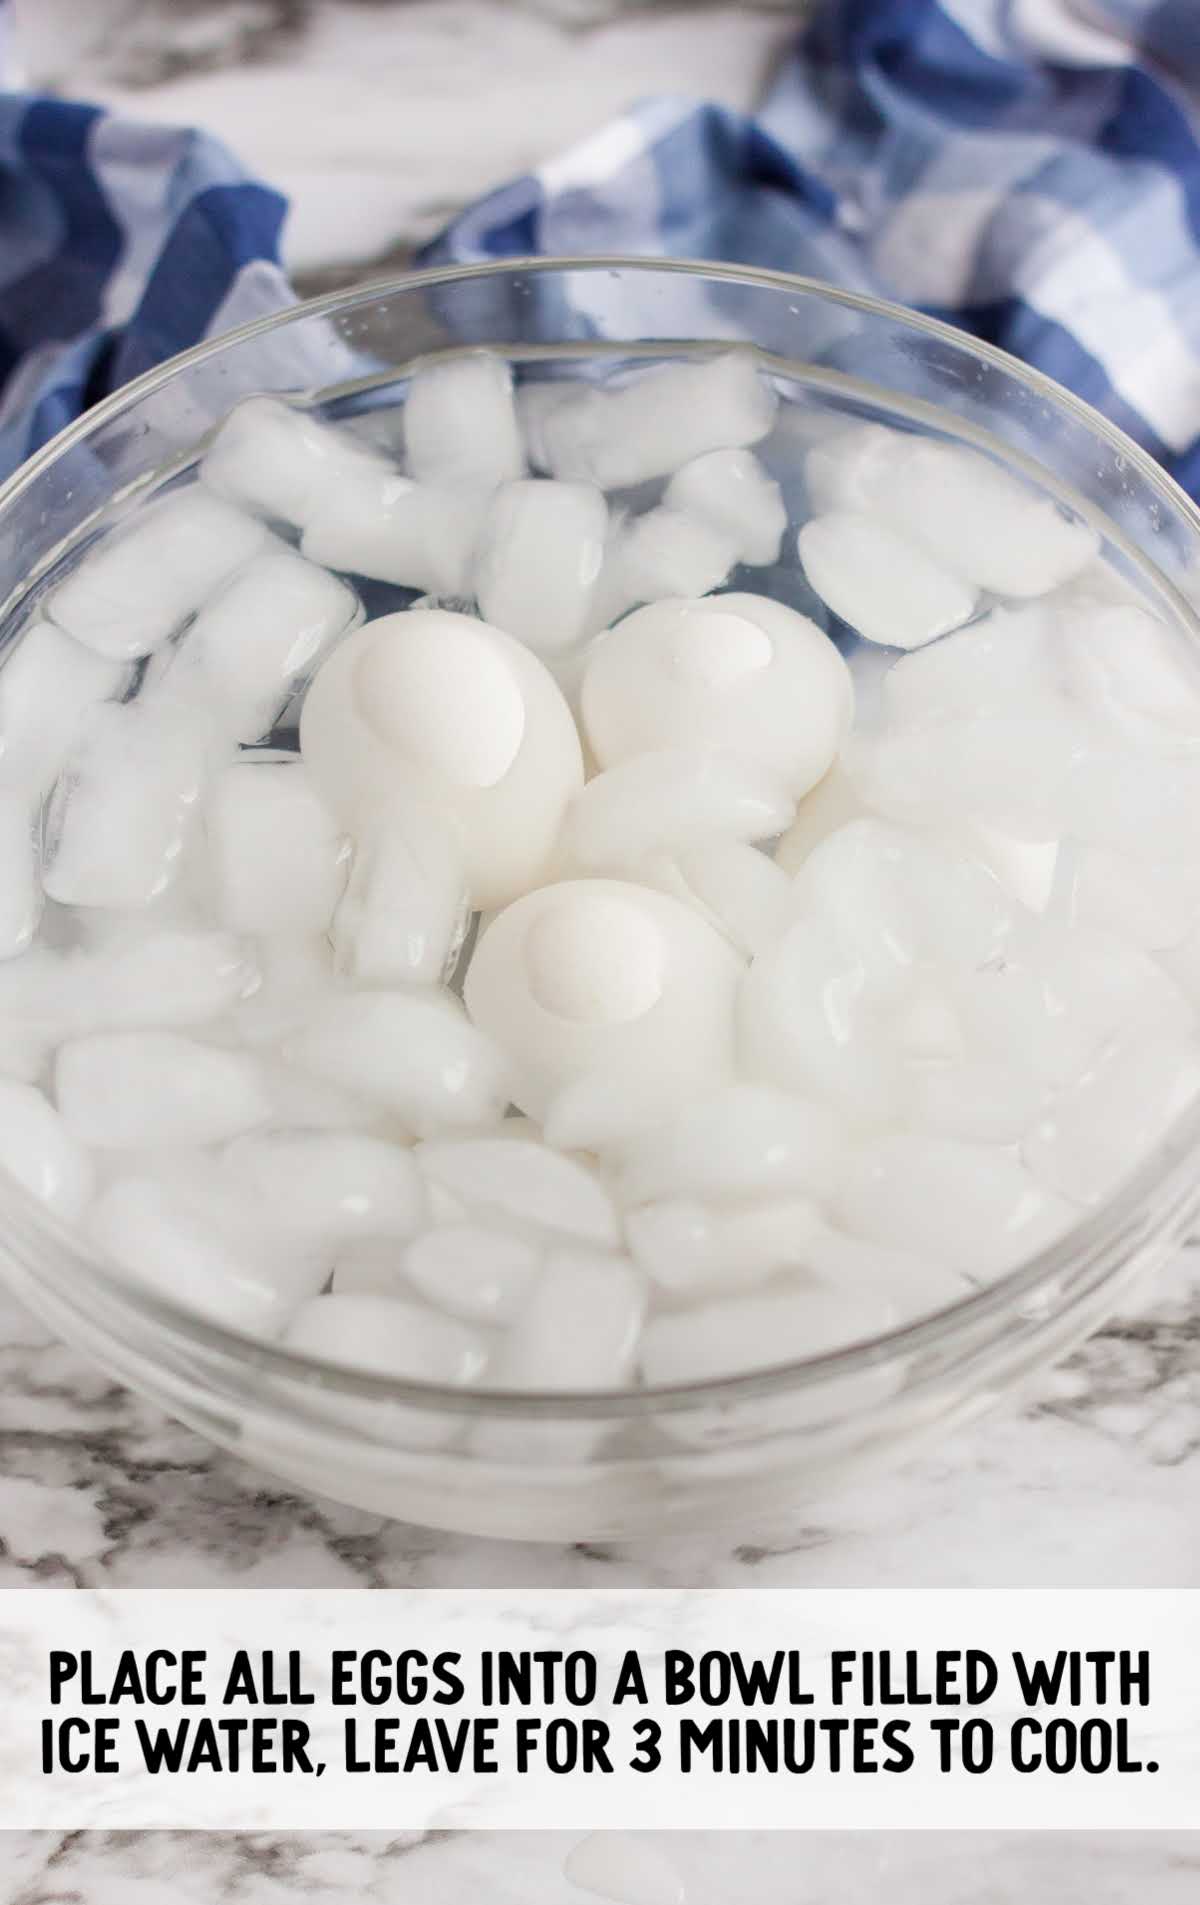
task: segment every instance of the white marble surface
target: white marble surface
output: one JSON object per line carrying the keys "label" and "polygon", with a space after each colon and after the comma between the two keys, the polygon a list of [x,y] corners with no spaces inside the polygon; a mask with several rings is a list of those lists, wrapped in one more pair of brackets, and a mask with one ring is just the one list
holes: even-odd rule
{"label": "white marble surface", "polygon": [[[905,1468],[822,1503],[773,1545],[703,1534],[667,1546],[542,1548],[491,1544],[389,1524],[290,1492],[213,1450],[118,1387],[0,1298],[0,1584],[171,1586],[580,1584],[865,1585],[1200,1585],[1200,1253],[1191,1253],[1138,1308],[1041,1381],[1033,1397]],[[206,124],[297,200],[288,235],[289,263],[312,281],[344,278],[403,254],[467,199],[590,129],[635,96],[656,90],[697,91],[749,106],[794,26],[799,7],[624,9],[613,0],[548,0],[520,7],[497,0],[90,0],[18,0],[27,76],[143,115]],[[562,1835],[440,1835],[419,1843],[361,1835],[8,1834],[0,1836],[0,1897],[18,1905],[191,1905],[191,1901],[403,1901],[403,1905],[562,1905],[581,1898],[564,1880]],[[670,1846],[694,1905],[857,1904],[1029,1905],[1181,1905],[1200,1896],[1200,1836],[946,1835],[680,1835]]]}
{"label": "white marble surface", "polygon": [[225,140],[251,170],[289,195],[293,206],[285,234],[286,262],[302,279],[380,265],[433,235],[459,207],[587,134],[642,96],[665,93],[704,96],[744,109],[754,105],[804,9],[803,4],[622,6],[621,0],[399,0],[86,0],[16,0],[20,42],[28,81],[96,99],[132,116],[201,126]]}
{"label": "white marble surface", "polygon": [[[548,1547],[491,1543],[392,1524],[287,1490],[170,1422],[56,1343],[10,1302],[0,1299],[0,1585],[256,1586],[745,1585],[1200,1585],[1196,1488],[1200,1465],[1200,1252],[1193,1248],[1137,1305],[1039,1383],[1030,1398],[915,1462],[819,1503],[772,1545],[703,1533],[667,1544]],[[180,1905],[225,1898],[261,1905],[302,1898],[316,1905],[362,1899],[417,1905],[565,1905],[582,1897],[563,1879],[564,1835],[436,1835],[421,1843],[361,1834],[253,1835],[0,1834],[0,1896],[13,1905]],[[1185,1905],[1200,1887],[1200,1835],[947,1835],[678,1835],[668,1848],[688,1884],[688,1905],[876,1905],[884,1890],[890,1905],[1133,1905]]]}

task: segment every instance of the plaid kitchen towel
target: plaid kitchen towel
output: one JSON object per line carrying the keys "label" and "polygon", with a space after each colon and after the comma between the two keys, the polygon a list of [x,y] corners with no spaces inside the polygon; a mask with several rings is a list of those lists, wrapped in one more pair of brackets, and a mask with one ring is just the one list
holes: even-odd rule
{"label": "plaid kitchen towel", "polygon": [[944,318],[1040,367],[1102,410],[1163,460],[1185,487],[1200,497],[1200,0],[822,0],[760,113],[752,120],[711,105],[656,100],[464,213],[426,255],[466,261],[515,253],[625,252],[720,258],[800,272],[846,288],[879,292]]}
{"label": "plaid kitchen towel", "polygon": [[[278,257],[278,240],[287,204],[279,194],[250,179],[218,142],[198,132],[131,123],[92,106],[12,92],[0,92],[0,475],[5,475],[93,401],[187,346],[291,300]],[[8,50],[9,8],[0,0],[0,61]]]}
{"label": "plaid kitchen towel", "polygon": [[[752,119],[697,102],[653,101],[461,215],[426,255],[430,262],[525,254],[623,252],[727,259],[806,273],[850,288],[876,290],[944,317],[1054,375],[1122,424],[1200,495],[1200,0],[821,0],[760,113]],[[284,206],[276,194],[248,180],[218,144],[199,134],[131,125],[84,106],[11,94],[0,96],[0,472],[9,469],[88,403],[167,355],[289,298],[275,250]]]}

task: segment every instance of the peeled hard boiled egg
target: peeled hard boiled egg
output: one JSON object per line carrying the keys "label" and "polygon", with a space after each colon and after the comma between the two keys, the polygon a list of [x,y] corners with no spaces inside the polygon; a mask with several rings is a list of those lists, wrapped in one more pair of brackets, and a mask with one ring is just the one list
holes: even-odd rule
{"label": "peeled hard boiled egg", "polygon": [[627,1070],[631,1076],[654,1072],[656,1088],[664,1098],[725,1079],[732,1063],[734,1002],[743,964],[722,935],[692,909],[661,893],[620,881],[584,880],[561,883],[524,895],[493,920],[479,940],[467,974],[464,996],[473,1020],[507,1052],[513,1066],[515,1102],[530,1116],[541,1120],[552,1097],[566,1085],[591,1073]]}
{"label": "peeled hard boiled egg", "polygon": [[542,663],[526,647],[484,622],[452,611],[410,609],[370,622],[342,643],[316,675],[304,704],[300,729],[302,754],[319,789],[348,830],[359,834],[401,794],[411,793],[454,820],[461,838],[471,903],[484,911],[502,906],[542,878],[567,805],[583,783],[582,755],[575,724],[561,691]]}
{"label": "peeled hard boiled egg", "polygon": [[793,796],[803,795],[828,772],[853,716],[853,689],[850,673],[836,647],[814,623],[781,603],[747,592],[691,599],[658,600],[626,617],[596,642],[582,685],[582,710],[588,741],[603,768],[644,752],[680,747],[740,754],[784,780]]}

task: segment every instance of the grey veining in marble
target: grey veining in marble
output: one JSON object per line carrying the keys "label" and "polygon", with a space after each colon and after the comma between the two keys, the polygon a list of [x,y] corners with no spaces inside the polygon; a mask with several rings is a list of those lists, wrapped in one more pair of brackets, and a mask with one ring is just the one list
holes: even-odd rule
{"label": "grey veining in marble", "polygon": [[466,203],[596,130],[637,99],[657,92],[707,96],[741,109],[752,108],[804,12],[803,0],[753,4],[632,4],[627,0],[238,0],[16,0],[25,73],[31,83],[96,99],[129,116],[203,127],[223,139],[256,175],[287,192],[293,205],[284,236],[285,260],[306,292],[398,265]]}
{"label": "grey veining in marble", "polygon": [[136,1586],[429,1586],[537,1584],[786,1585],[1200,1585],[1200,1531],[1195,1510],[1200,1453],[1200,1253],[1192,1250],[1165,1277],[1153,1306],[1112,1322],[1059,1369],[1045,1373],[1024,1409],[1010,1408],[900,1469],[835,1494],[772,1544],[700,1534],[666,1543],[551,1548],[430,1533],[296,1494],[171,1422],[55,1342],[4,1298],[0,1302],[0,1588],[28,1584]]}
{"label": "grey veining in marble", "polygon": [[[439,1834],[420,1841],[358,1833],[276,1835],[156,1833],[12,1834],[0,1836],[0,1876],[7,1905],[214,1905],[217,1900],[253,1905],[469,1905],[584,1905],[590,1897],[571,1886],[562,1871],[572,1839],[563,1833]],[[1200,1834],[932,1834],[756,1833],[660,1835],[664,1849],[685,1883],[687,1905],[882,1905],[1091,1905],[1194,1905],[1200,1883]]]}
{"label": "grey veining in marble", "polygon": [[[542,1547],[491,1543],[392,1524],[290,1491],[204,1444],[54,1342],[9,1300],[0,1298],[0,1588],[26,1584],[159,1586],[620,1584],[817,1585],[1200,1585],[1196,1492],[1200,1463],[1200,1252],[1190,1251],[1130,1315],[1117,1319],[1038,1385],[1022,1409],[1011,1408],[902,1469],[835,1496],[770,1545],[701,1533],[670,1544]],[[422,1842],[365,1835],[8,1834],[0,1835],[0,1896],[13,1905],[185,1905],[222,1898],[272,1905],[300,1898],[318,1905],[361,1899],[417,1905],[566,1905],[581,1898],[562,1877],[563,1835],[445,1835]],[[1182,1905],[1199,1895],[1200,1835],[679,1835],[669,1848],[688,1881],[688,1904],[875,1905],[884,1890],[890,1905]]]}

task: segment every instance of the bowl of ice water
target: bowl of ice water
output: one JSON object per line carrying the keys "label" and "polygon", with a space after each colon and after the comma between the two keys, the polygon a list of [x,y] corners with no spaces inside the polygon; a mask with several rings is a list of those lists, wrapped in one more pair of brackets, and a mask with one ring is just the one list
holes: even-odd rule
{"label": "bowl of ice water", "polygon": [[0,493],[0,1186],[6,1275],[35,1312],[169,1410],[290,1480],[376,1511],[455,1528],[558,1540],[779,1515],[835,1477],[968,1417],[1088,1331],[1193,1218],[1200,1053],[1200,674],[1193,607],[1197,515],[1158,467],[1102,419],[1014,361],[913,314],[790,279],[729,268],[589,260],[438,271],[294,308],[179,358],[106,402],[29,463]]}

